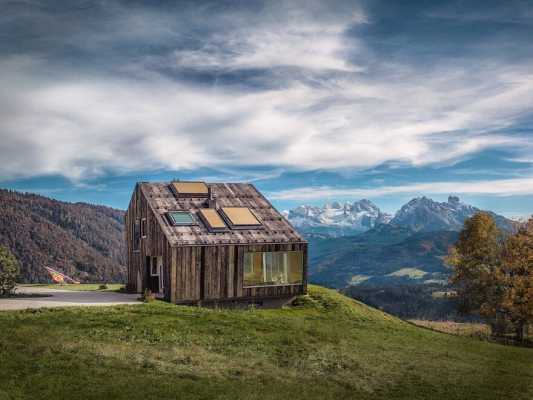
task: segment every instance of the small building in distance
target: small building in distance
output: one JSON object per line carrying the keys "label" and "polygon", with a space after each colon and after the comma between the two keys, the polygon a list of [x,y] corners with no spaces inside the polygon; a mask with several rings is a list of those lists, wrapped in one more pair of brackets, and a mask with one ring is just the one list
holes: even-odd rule
{"label": "small building in distance", "polygon": [[127,255],[127,289],[141,293],[148,288],[159,298],[178,304],[254,304],[260,306],[275,306],[284,304],[297,295],[307,293],[307,242],[253,185],[241,183],[213,183],[174,181],[167,183],[137,183],[125,216]]}

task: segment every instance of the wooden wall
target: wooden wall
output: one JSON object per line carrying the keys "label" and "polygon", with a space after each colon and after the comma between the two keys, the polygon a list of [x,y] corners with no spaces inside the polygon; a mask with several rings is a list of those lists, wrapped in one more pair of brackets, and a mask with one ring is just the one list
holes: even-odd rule
{"label": "wooden wall", "polygon": [[[164,276],[165,298],[170,301],[170,274],[172,259],[172,249],[166,237],[162,231],[157,218],[142,194],[139,185],[137,185],[131,199],[130,204],[125,217],[125,231],[127,251],[127,289],[141,293],[148,285],[148,277],[145,262],[147,256],[161,256],[163,261]],[[141,238],[139,251],[133,251],[133,234],[135,219],[141,219],[146,217],[146,238]],[[142,287],[138,287],[137,282],[137,275],[140,274]]]}
{"label": "wooden wall", "polygon": [[304,277],[307,278],[307,243],[294,243],[292,244],[232,245],[206,246],[187,246],[173,248],[176,262],[175,267],[171,272],[171,280],[176,283],[172,294],[173,302],[185,302],[205,300],[209,301],[216,300],[227,300],[243,298],[254,298],[283,297],[301,294],[306,292],[307,284],[306,278],[302,285],[293,285],[247,288],[243,288],[244,264],[244,253],[258,251],[303,251]]}

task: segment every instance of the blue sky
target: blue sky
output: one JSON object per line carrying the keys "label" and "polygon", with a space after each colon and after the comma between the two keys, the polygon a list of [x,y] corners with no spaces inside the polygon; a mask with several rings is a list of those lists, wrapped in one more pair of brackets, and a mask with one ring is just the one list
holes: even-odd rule
{"label": "blue sky", "polygon": [[474,205],[514,217],[533,214],[533,2],[529,1],[327,1],[210,2],[110,1],[2,1],[0,39],[0,187],[36,192],[63,200],[93,202],[125,209],[135,181],[145,180],[192,179],[253,182],[282,210],[302,203],[319,204],[333,200],[349,201],[368,197],[387,212],[393,212],[412,197],[424,195],[443,201],[451,193]]}

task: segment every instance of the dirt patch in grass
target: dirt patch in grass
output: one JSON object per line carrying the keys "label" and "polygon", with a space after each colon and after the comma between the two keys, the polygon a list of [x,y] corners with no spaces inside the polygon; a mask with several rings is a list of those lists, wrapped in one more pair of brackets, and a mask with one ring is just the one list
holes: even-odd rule
{"label": "dirt patch in grass", "polygon": [[490,328],[488,325],[481,323],[468,323],[449,321],[440,321],[418,320],[414,319],[408,321],[416,325],[440,332],[462,336],[473,337],[483,339],[489,339],[491,334]]}

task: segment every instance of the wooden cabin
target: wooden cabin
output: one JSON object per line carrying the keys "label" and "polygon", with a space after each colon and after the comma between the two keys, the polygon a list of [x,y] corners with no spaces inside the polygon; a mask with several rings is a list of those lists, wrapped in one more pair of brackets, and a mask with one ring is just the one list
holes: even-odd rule
{"label": "wooden cabin", "polygon": [[178,304],[233,304],[237,305],[252,304],[259,306],[279,306],[289,301],[297,295],[307,293],[307,242],[253,185],[240,183],[213,183],[174,181],[169,183],[153,183],[141,182],[136,185],[125,217],[127,253],[127,289],[142,293],[147,287],[159,298]]}

